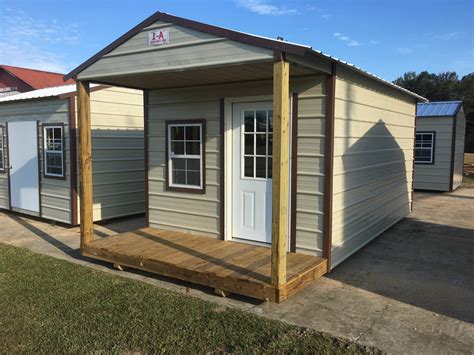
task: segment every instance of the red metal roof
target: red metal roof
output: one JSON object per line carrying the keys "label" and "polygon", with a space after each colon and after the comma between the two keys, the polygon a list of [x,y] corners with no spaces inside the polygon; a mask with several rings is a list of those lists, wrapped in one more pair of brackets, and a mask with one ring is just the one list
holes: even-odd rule
{"label": "red metal roof", "polygon": [[68,79],[65,83],[63,79],[63,74],[43,71],[39,70],[18,67],[6,65],[0,65],[0,68],[8,72],[12,75],[18,78],[30,86],[34,89],[40,89],[55,86],[70,84],[74,84],[76,82],[72,79]]}

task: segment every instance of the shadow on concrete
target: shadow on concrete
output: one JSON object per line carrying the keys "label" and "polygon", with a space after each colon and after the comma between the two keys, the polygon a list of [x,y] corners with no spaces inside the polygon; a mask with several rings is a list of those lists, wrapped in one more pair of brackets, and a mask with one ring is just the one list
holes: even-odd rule
{"label": "shadow on concrete", "polygon": [[74,248],[68,245],[52,235],[44,231],[30,223],[27,219],[23,218],[18,215],[10,215],[10,218],[35,235],[64,253],[68,256],[74,259],[88,262],[92,262],[99,265],[108,265],[108,263],[103,262],[92,259],[81,255],[79,248]]}
{"label": "shadow on concrete", "polygon": [[327,277],[380,295],[459,320],[474,323],[474,231],[469,229],[431,223],[409,218],[407,218],[397,224],[337,267]]}
{"label": "shadow on concrete", "polygon": [[11,219],[12,219],[23,227],[53,246],[62,251],[66,254],[70,256],[75,258],[80,255],[79,250],[72,248],[51,235],[40,229],[36,227],[24,219],[18,216],[13,216],[12,214]]}

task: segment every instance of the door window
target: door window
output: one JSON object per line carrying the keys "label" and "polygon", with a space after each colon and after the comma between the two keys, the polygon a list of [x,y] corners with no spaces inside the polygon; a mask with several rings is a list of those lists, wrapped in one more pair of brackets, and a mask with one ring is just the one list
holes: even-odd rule
{"label": "door window", "polygon": [[272,154],[273,132],[273,110],[243,110],[242,148],[241,161],[243,178],[264,179],[272,179]]}

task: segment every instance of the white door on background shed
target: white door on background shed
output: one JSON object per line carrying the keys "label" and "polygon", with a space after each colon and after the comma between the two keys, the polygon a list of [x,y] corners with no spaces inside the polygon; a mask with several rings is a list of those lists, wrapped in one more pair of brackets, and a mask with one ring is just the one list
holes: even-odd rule
{"label": "white door on background shed", "polygon": [[34,212],[39,212],[39,187],[38,164],[38,130],[36,121],[29,121],[25,122],[8,122],[8,146],[10,169],[10,183],[11,207]]}
{"label": "white door on background shed", "polygon": [[255,102],[253,103],[241,103],[233,105],[233,110],[232,185],[232,237],[266,243],[271,243],[272,203],[272,153],[273,131],[273,119],[272,102]]}

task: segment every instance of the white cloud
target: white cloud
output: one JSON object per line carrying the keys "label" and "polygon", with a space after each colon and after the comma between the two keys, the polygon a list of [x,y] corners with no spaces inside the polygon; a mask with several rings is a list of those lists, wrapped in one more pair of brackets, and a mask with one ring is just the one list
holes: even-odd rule
{"label": "white cloud", "polygon": [[440,34],[433,35],[433,37],[432,38],[436,40],[453,40],[458,38],[464,33],[462,32],[449,32]]}
{"label": "white cloud", "polygon": [[4,63],[10,65],[24,67],[41,70],[62,73],[66,73],[69,69],[65,62],[63,57],[57,54],[47,51],[40,51],[37,47],[33,46],[29,43],[14,44],[10,43],[0,42],[0,63]]}
{"label": "white cloud", "polygon": [[352,40],[346,45],[353,47],[359,46],[361,45],[358,41]]}
{"label": "white cloud", "polygon": [[10,9],[5,11],[0,18],[0,22],[4,25],[0,27],[0,63],[58,72],[67,72],[68,66],[64,57],[50,49],[68,44],[78,43],[79,37],[78,25],[69,23],[64,26],[55,19],[47,22],[32,18],[20,10],[14,10]]}
{"label": "white cloud", "polygon": [[264,0],[238,0],[238,4],[242,7],[261,15],[278,15],[295,14],[299,12],[295,9],[290,9],[283,6],[274,5]]}
{"label": "white cloud", "polygon": [[360,46],[363,44],[358,41],[355,40],[350,37],[339,32],[335,32],[334,34],[333,32],[333,36],[340,40],[344,42],[346,42],[347,46],[354,47]]}
{"label": "white cloud", "polygon": [[330,14],[324,13],[326,14],[322,14],[320,17],[323,19],[328,20],[333,16]]}
{"label": "white cloud", "polygon": [[400,47],[396,48],[396,50],[399,54],[404,55],[409,55],[413,53],[415,51],[411,48],[407,47]]}
{"label": "white cloud", "polygon": [[380,44],[380,41],[378,40],[371,40],[368,42],[372,45],[376,45]]}

